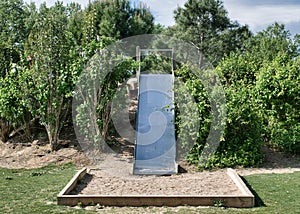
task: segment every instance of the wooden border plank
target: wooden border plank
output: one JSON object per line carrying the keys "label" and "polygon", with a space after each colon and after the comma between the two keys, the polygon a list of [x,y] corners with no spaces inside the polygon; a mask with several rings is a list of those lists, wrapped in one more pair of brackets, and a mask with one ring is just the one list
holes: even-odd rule
{"label": "wooden border plank", "polygon": [[248,188],[240,177],[236,172],[236,171],[230,168],[228,168],[227,171],[227,173],[233,181],[245,196],[250,196],[254,197],[254,195],[252,193]]}
{"label": "wooden border plank", "polygon": [[251,191],[248,188],[241,178],[236,172],[236,171],[230,168],[228,168],[227,171],[227,173],[229,176],[240,190],[244,196],[247,196],[251,202],[250,207],[254,207],[255,203],[255,198]]}
{"label": "wooden border plank", "polygon": [[82,169],[78,171],[68,183],[58,195],[57,197],[60,197],[68,194],[68,193],[74,189],[78,181],[79,180],[84,177],[87,172],[87,168],[82,168]]}
{"label": "wooden border plank", "polygon": [[84,206],[95,204],[99,204],[105,206],[138,206],[167,206],[172,207],[184,205],[195,206],[213,206],[218,203],[221,203],[223,206],[241,208],[252,207],[251,199],[250,201],[248,196],[234,196],[236,195],[228,196],[221,195],[219,196],[181,196],[183,195],[173,196],[145,196],[141,195],[135,196],[118,196],[96,195],[68,195],[60,198],[59,200],[61,205],[76,206],[80,202]]}

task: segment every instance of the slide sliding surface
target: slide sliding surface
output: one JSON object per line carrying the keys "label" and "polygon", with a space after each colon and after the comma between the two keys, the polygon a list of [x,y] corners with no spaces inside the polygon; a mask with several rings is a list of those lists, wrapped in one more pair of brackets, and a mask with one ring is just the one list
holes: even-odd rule
{"label": "slide sliding surface", "polygon": [[136,126],[137,130],[135,148],[135,159],[133,173],[143,175],[164,175],[177,173],[176,154],[175,123],[174,100],[174,76],[171,74],[141,74],[139,77],[139,84],[138,105]]}

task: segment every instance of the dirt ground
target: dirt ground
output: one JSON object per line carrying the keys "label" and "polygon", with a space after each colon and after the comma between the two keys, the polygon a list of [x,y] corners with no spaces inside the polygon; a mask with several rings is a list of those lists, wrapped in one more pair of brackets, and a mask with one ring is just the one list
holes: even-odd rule
{"label": "dirt ground", "polygon": [[[67,148],[62,147],[58,151],[50,152],[50,146],[37,140],[31,143],[6,143],[0,142],[0,167],[5,168],[36,168],[44,166],[50,163],[58,164],[72,162],[79,167],[86,166],[90,168],[94,168],[90,161],[82,151],[75,145],[68,145]],[[263,165],[258,168],[238,168],[236,169],[239,174],[244,175],[266,173],[291,173],[295,171],[300,171],[300,156],[289,156],[266,147],[263,150],[265,157]],[[188,168],[189,171],[194,171],[197,169],[184,162],[180,164],[185,168]],[[125,159],[132,162],[132,157],[125,155]],[[109,163],[103,163],[110,167],[118,167]],[[125,167],[121,165],[117,171],[121,170]],[[130,153],[132,152],[132,148],[130,148]]]}
{"label": "dirt ground", "polygon": [[51,163],[56,164],[61,164],[71,162],[75,163],[79,167],[88,165],[89,161],[83,153],[79,151],[77,147],[62,148],[57,151],[51,152],[49,145],[42,144],[37,141],[32,142],[34,143],[4,143],[0,142],[0,167],[5,168],[27,168],[29,169],[34,168],[38,168],[47,165]]}
{"label": "dirt ground", "polygon": [[242,176],[244,176],[254,174],[278,173],[292,173],[296,171],[300,171],[300,155],[289,156],[281,152],[279,152],[267,147],[263,148],[264,157],[264,161],[261,167],[257,168],[244,168],[236,169],[237,172]]}

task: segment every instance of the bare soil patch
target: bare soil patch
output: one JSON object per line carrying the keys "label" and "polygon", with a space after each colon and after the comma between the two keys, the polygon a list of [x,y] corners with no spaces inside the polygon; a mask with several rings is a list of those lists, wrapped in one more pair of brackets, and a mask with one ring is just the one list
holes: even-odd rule
{"label": "bare soil patch", "polygon": [[0,143],[0,167],[5,168],[37,168],[45,166],[49,164],[61,164],[65,163],[72,162],[79,166],[84,166],[90,163],[89,161],[83,153],[79,151],[77,147],[62,148],[57,151],[51,152],[49,145],[41,144],[36,141],[32,143]]}
{"label": "bare soil patch", "polygon": [[[80,148],[72,143],[68,142],[63,142],[62,144],[66,145],[66,148],[61,148],[57,151],[51,152],[48,144],[41,141],[36,141],[29,143],[6,143],[0,142],[0,167],[5,168],[36,168],[48,165],[49,163],[58,164],[72,162],[80,167],[85,166],[92,168],[94,167],[84,153],[80,151]],[[263,147],[263,151],[265,156],[265,160],[261,167],[253,168],[236,168],[237,172],[241,175],[268,173],[291,173],[296,171],[300,171],[300,155],[290,156],[267,147]],[[120,153],[122,150],[121,156],[126,161],[132,162],[133,145],[128,143],[123,139],[116,138],[117,145],[115,151]],[[124,167],[123,163],[119,162],[118,165],[112,165],[111,163],[105,162],[102,164],[111,168],[116,167],[116,171],[124,171]],[[197,168],[185,162],[181,162],[180,165],[187,171],[197,172]]]}
{"label": "bare soil patch", "polygon": [[261,167],[253,168],[240,168],[235,170],[241,175],[244,176],[254,174],[278,173],[292,173],[298,171],[300,171],[300,155],[288,155],[281,152],[275,150],[267,146],[266,145],[263,149],[264,157],[264,162]]}

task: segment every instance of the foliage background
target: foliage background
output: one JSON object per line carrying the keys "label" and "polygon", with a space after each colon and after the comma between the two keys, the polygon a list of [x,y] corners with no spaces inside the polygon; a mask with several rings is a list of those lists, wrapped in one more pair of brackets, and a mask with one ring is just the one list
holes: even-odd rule
{"label": "foliage background", "polygon": [[[95,1],[83,10],[79,4],[71,3],[66,6],[57,1],[54,6],[48,8],[45,2],[38,9],[33,2],[29,5],[20,0],[0,0],[0,20],[4,20],[0,25],[0,141],[7,142],[18,133],[25,134],[27,141],[32,141],[36,135],[33,124],[39,124],[46,131],[52,150],[57,148],[62,129],[71,116],[71,103],[75,85],[81,73],[88,65],[89,59],[108,45],[120,39],[139,34],[159,33],[182,39],[196,46],[199,51],[199,68],[207,57],[220,77],[225,91],[228,114],[226,128],[217,152],[203,167],[252,166],[262,163],[263,159],[261,147],[266,146],[292,154],[300,154],[300,118],[299,114],[300,98],[299,74],[300,66],[299,53],[300,35],[291,36],[282,24],[275,23],[255,35],[247,27],[230,20],[224,7],[222,1],[214,0],[199,1],[195,0],[188,0],[185,5],[174,12],[175,26],[167,27],[154,24],[154,17],[144,3],[133,8],[128,0]],[[189,65],[177,63],[175,72],[178,79],[185,84],[193,99],[187,101],[183,109],[191,105],[195,111],[184,115],[179,115],[176,122],[177,134],[181,138],[180,146],[195,145],[186,158],[192,163],[198,164],[210,128],[212,116],[209,97],[200,80],[190,72]],[[136,65],[131,59],[118,64],[101,88],[105,92],[103,97],[98,97],[96,123],[100,127],[102,136],[107,137],[110,120],[110,102],[115,95],[118,84],[130,76]],[[156,58],[148,58],[143,66],[159,69],[170,69],[161,57],[159,67]],[[185,136],[181,131],[185,128],[193,128],[195,123],[200,124],[200,129]],[[186,93],[179,86],[177,94]],[[84,121],[79,121],[83,126]],[[192,104],[195,99],[196,105]]]}

